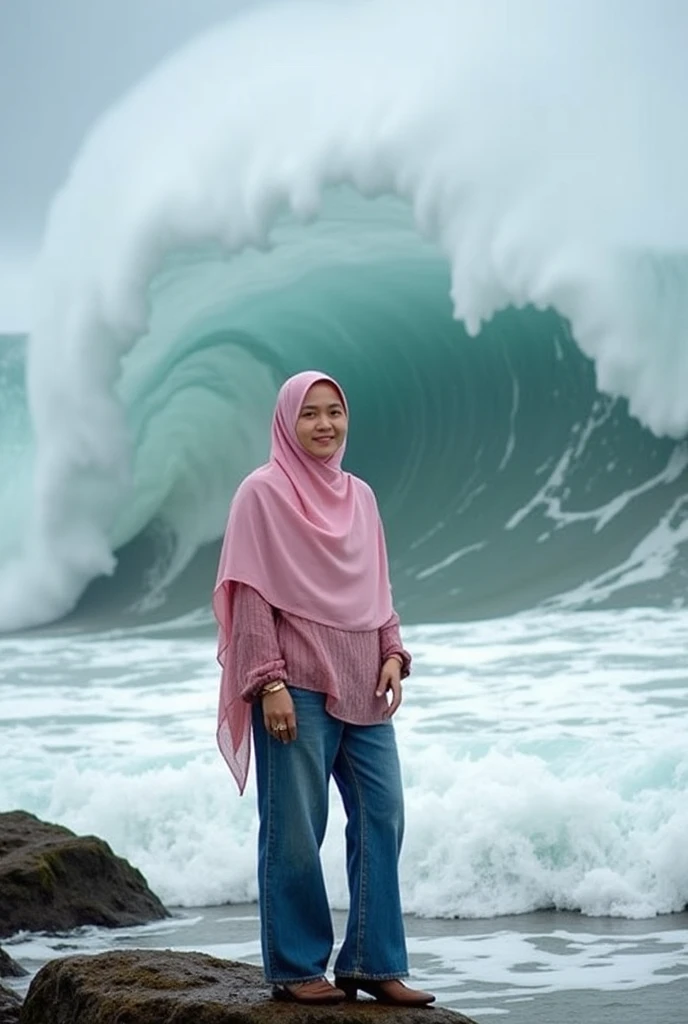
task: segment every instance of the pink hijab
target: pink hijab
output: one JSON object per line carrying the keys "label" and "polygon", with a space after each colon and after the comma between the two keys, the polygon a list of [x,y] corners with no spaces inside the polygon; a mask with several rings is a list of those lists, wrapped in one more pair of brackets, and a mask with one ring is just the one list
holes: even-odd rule
{"label": "pink hijab", "polygon": [[329,458],[320,460],[301,447],[295,428],[306,394],[312,385],[326,380],[339,391],[348,414],[344,393],[335,380],[320,372],[306,371],[288,379],[279,391],[272,426],[272,443],[269,461],[249,475],[239,487],[232,502],[213,597],[213,609],[219,625],[218,660],[223,667],[218,720],[218,745],[243,792],[250,756],[250,707],[233,689],[227,666],[231,658],[232,585],[240,582],[252,586],[273,607],[302,618],[344,630],[365,631],[380,628],[393,614],[385,540],[374,494],[366,483],[341,469],[345,445]]}

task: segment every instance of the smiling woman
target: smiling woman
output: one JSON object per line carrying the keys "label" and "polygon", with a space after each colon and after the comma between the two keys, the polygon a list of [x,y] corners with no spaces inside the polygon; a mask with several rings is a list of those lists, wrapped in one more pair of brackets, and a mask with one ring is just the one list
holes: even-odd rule
{"label": "smiling woman", "polygon": [[[409,672],[410,660],[401,643],[398,617],[392,608],[385,538],[376,503],[368,485],[340,468],[344,452],[346,399],[338,383],[313,370],[290,377],[280,389],[273,419],[270,461],[243,480],[232,503],[212,601],[219,628],[218,658],[222,666],[217,742],[242,792],[246,781],[250,740],[248,707],[251,703],[260,819],[258,869],[264,970],[277,998],[306,1003],[331,1003],[355,998],[359,988],[388,1004],[418,1006],[434,1002],[433,995],[407,988],[400,980],[408,969],[397,871],[404,825],[401,776],[391,719],[401,704],[401,677]],[[350,909],[345,938],[335,963],[335,987],[324,976],[335,944],[320,855],[328,814],[328,790],[331,777],[340,790],[348,821],[346,832]],[[318,430],[331,452],[321,451]]]}
{"label": "smiling woman", "polygon": [[305,450],[316,457],[326,459],[333,455],[344,444],[348,427],[348,420],[345,403],[343,397],[333,384],[322,381],[311,386],[306,395],[296,425],[296,433],[299,441]]}

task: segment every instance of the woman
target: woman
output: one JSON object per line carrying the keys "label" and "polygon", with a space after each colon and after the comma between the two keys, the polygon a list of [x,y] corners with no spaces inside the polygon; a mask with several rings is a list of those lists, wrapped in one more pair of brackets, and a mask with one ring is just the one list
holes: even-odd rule
{"label": "woman", "polygon": [[[341,387],[325,374],[309,371],[290,378],[279,393],[273,421],[271,459],[243,481],[233,500],[212,601],[219,628],[219,658],[222,668],[218,731],[219,747],[243,793],[248,770],[252,726],[255,749],[259,813],[259,890],[262,949],[266,975],[276,998],[303,1003],[327,1003],[356,998],[359,988],[385,1003],[420,1006],[432,1002],[435,996],[408,988],[400,980],[408,971],[397,867],[403,828],[403,800],[392,718],[401,701],[401,678],[409,673],[410,658],[401,645],[398,619],[392,606],[384,535],[373,491],[364,482],[340,469],[348,427],[348,407]],[[324,978],[334,940],[320,857],[328,810],[328,782],[332,775],[340,791],[347,816],[346,839],[350,908],[345,939],[335,963],[335,986]]]}

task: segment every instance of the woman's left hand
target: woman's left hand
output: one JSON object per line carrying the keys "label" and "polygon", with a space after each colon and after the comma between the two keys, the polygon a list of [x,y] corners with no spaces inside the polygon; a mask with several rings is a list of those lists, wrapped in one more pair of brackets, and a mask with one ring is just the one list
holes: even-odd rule
{"label": "woman's left hand", "polygon": [[382,666],[376,691],[376,696],[380,697],[391,691],[392,699],[386,712],[384,717],[392,717],[400,706],[402,699],[401,672],[401,665],[399,661],[396,657],[391,657],[386,660]]}

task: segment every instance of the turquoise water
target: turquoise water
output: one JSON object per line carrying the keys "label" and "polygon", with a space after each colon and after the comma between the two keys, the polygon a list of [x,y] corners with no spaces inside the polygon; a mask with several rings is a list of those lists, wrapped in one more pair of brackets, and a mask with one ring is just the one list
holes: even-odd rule
{"label": "turquoise water", "polygon": [[[386,522],[397,605],[406,621],[432,622],[503,615],[547,602],[553,607],[677,606],[683,604],[686,579],[683,515],[688,450],[684,443],[656,437],[629,416],[626,402],[598,394],[592,364],[579,352],[564,321],[553,313],[510,310],[498,315],[474,340],[451,317],[443,266],[411,263],[313,273],[254,308],[228,308],[169,326],[161,321],[127,359],[119,388],[126,405],[133,457],[129,491],[111,531],[119,563],[113,578],[95,582],[78,607],[74,622],[128,622],[175,616],[205,606],[229,495],[237,478],[265,456],[272,398],[280,381],[291,372],[316,364],[343,381],[352,403],[352,429],[347,465],[375,485]],[[32,444],[21,380],[22,342],[15,340],[4,349],[3,458],[8,499],[2,505],[4,549],[19,544],[31,501]],[[181,266],[156,296],[163,311],[168,290],[174,316]],[[214,264],[195,271],[218,300]],[[209,297],[196,281],[199,306]],[[327,316],[337,330],[318,327]]]}

